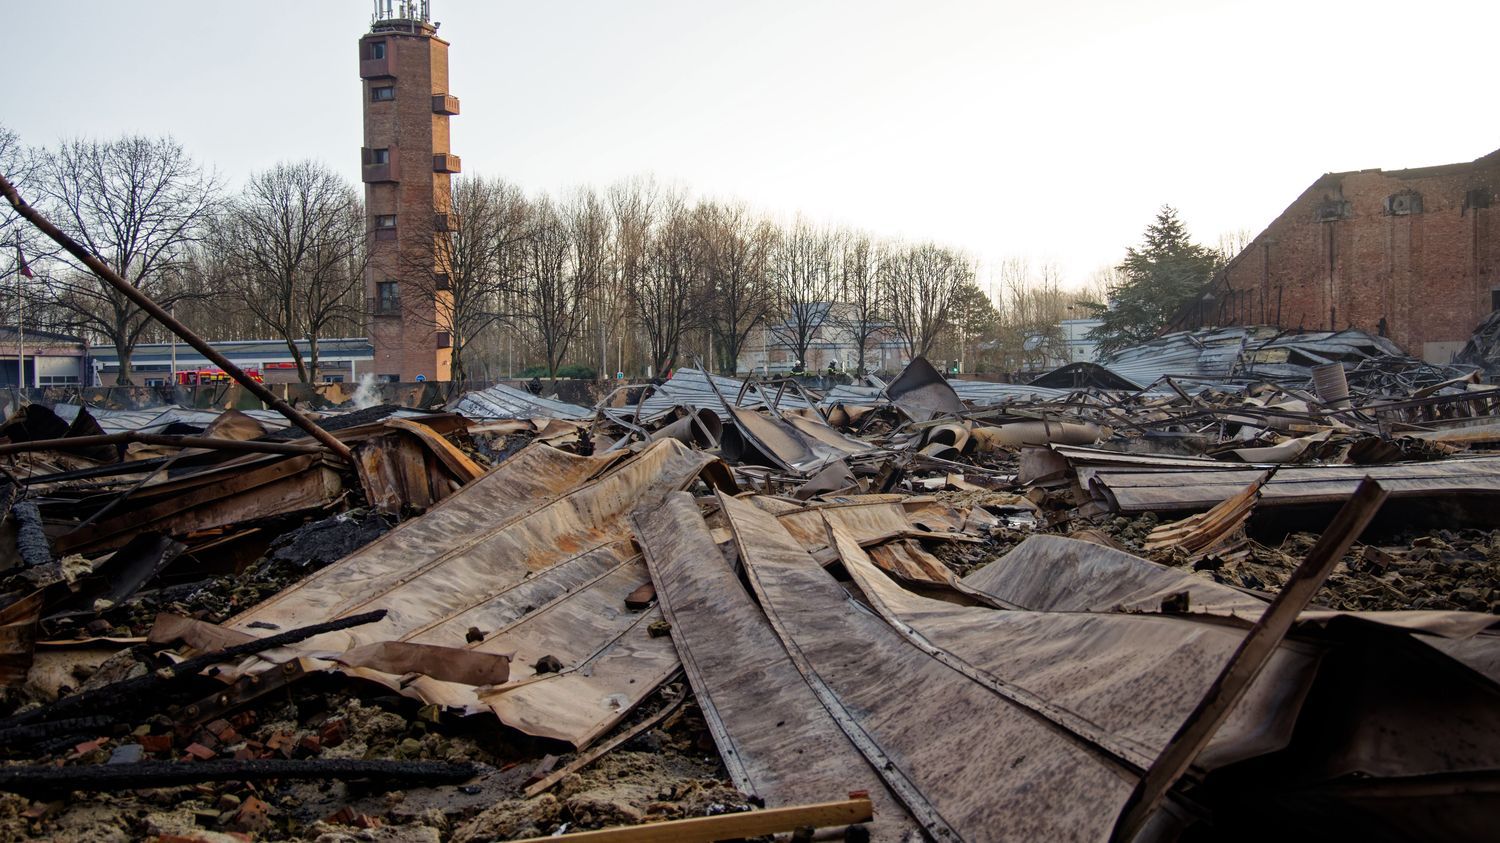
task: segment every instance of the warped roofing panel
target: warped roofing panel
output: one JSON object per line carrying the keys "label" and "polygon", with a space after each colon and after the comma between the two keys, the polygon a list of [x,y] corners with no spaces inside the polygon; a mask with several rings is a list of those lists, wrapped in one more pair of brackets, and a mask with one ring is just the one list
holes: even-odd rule
{"label": "warped roofing panel", "polygon": [[1307,382],[1311,377],[1311,367],[1334,362],[1356,367],[1369,361],[1409,364],[1432,371],[1434,377],[1449,375],[1449,367],[1431,366],[1411,358],[1390,340],[1353,329],[1338,331],[1286,331],[1270,326],[1240,326],[1171,333],[1118,352],[1101,362],[1107,369],[1140,384],[1148,384],[1166,376],[1193,381],[1222,381],[1232,379]]}
{"label": "warped roofing panel", "polygon": [[867,790],[877,807],[872,837],[879,841],[903,840],[914,824],[805,680],[721,553],[689,492],[671,494],[662,507],[634,514],[633,522],[684,668],[734,786],[774,807],[838,798],[852,790]]}
{"label": "warped roofing panel", "polygon": [[[854,600],[773,517],[750,502],[721,495],[719,501],[751,585],[770,624],[807,683],[918,822],[936,839],[1104,839],[1117,810],[1129,795],[1133,781],[1107,753],[1014,704],[916,646],[904,635]],[[942,725],[964,723],[961,730]]]}
{"label": "warped roofing panel", "polygon": [[572,420],[591,419],[595,415],[592,409],[561,401],[535,396],[528,392],[505,384],[497,384],[483,390],[466,393],[450,409],[470,419],[520,419],[553,418]]}
{"label": "warped roofing panel", "polygon": [[[727,402],[734,403],[746,382],[735,378],[709,374],[698,368],[680,368],[674,371],[671,378],[651,392],[640,405],[640,418],[645,419],[653,418],[681,405],[695,410],[708,409],[727,419],[722,403],[714,391],[714,386]],[[787,389],[778,402],[779,409],[803,408],[809,405],[795,392]],[[752,388],[746,392],[745,400],[739,405],[748,408],[759,408],[767,405],[759,390]],[[771,392],[773,397],[775,388],[767,388]]]}
{"label": "warped roofing panel", "polygon": [[1067,396],[1071,390],[1029,385],[960,380],[951,380],[951,385],[960,398],[977,406],[991,406],[1020,401],[1050,400]]}
{"label": "warped roofing panel", "polygon": [[[141,410],[115,410],[98,407],[89,407],[89,411],[106,434],[135,431],[145,433],[160,433],[173,424],[184,424],[204,429],[222,414],[222,410],[203,410],[177,406]],[[242,410],[243,414],[257,420],[268,430],[279,430],[289,426],[287,419],[275,410]],[[58,417],[70,423],[76,417],[80,409],[78,404],[58,403],[51,408]]]}
{"label": "warped roofing panel", "polygon": [[[265,657],[277,661],[395,640],[497,653],[523,652],[551,624],[560,622],[581,632],[588,617],[589,636],[571,656],[580,659],[539,680],[488,687],[428,679],[399,687],[427,702],[493,712],[505,722],[526,732],[585,745],[616,723],[678,666],[670,640],[649,635],[652,614],[604,616],[599,605],[618,606],[645,578],[644,568],[628,559],[630,531],[624,516],[636,506],[650,507],[692,482],[712,458],[670,439],[654,442],[638,454],[614,453],[580,458],[534,443],[429,511],[225,623],[246,633],[304,625],[304,618],[324,620],[380,607],[389,611],[380,622],[320,636]],[[470,628],[504,624],[519,613],[526,616],[477,644],[468,641]],[[545,614],[527,609],[555,600],[573,601]]]}
{"label": "warped roofing panel", "polygon": [[[964,380],[950,380],[949,384],[962,400],[980,407],[996,406],[1010,402],[1048,400],[1065,397],[1071,390],[1028,385]],[[874,406],[885,403],[879,388],[839,384],[826,392],[820,405],[825,407],[841,404],[856,406]]]}
{"label": "warped roofing panel", "polygon": [[[1370,476],[1391,492],[1391,498],[1418,497],[1435,494],[1500,497],[1500,457],[1489,456],[1433,462],[1362,466],[1355,465],[1283,466],[1263,488],[1261,506],[1337,503],[1347,499],[1362,479]],[[1249,481],[1249,472],[1227,466],[1219,467],[1133,471],[1126,469],[1079,469],[1080,482],[1087,482],[1089,490],[1121,512],[1178,511],[1210,508],[1240,491]]]}

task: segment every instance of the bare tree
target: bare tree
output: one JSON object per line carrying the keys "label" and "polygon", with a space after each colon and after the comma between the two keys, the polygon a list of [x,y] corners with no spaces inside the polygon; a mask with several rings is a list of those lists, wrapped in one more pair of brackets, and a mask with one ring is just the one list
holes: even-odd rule
{"label": "bare tree", "polygon": [[872,342],[889,330],[890,324],[887,314],[887,286],[881,283],[882,264],[887,253],[864,233],[850,232],[840,238],[838,261],[838,305],[831,318],[848,336],[854,345],[856,355],[855,376],[863,376],[866,372],[867,353]]}
{"label": "bare tree", "polygon": [[972,282],[974,272],[968,260],[956,252],[927,243],[907,247],[892,253],[883,266],[892,323],[904,342],[911,357],[926,355],[939,335],[949,327],[955,297],[963,286]]}
{"label": "bare tree", "polygon": [[834,259],[833,238],[830,232],[817,228],[799,219],[775,241],[772,249],[768,275],[775,315],[769,322],[770,331],[778,341],[793,351],[798,362],[805,366],[809,361],[809,349],[829,316],[834,289]]}
{"label": "bare tree", "polygon": [[734,374],[742,350],[751,332],[764,318],[772,302],[766,278],[768,253],[774,240],[774,229],[767,222],[757,219],[742,205],[723,205],[706,201],[695,208],[694,219],[704,276],[705,316],[717,341],[717,366],[722,373]]}
{"label": "bare tree", "polygon": [[632,305],[647,340],[653,371],[661,373],[675,366],[684,330],[697,324],[695,309],[700,291],[701,275],[698,257],[698,240],[690,213],[681,196],[669,196],[664,200],[660,221],[647,246],[645,263],[639,279],[630,289]]}
{"label": "bare tree", "polygon": [[[512,316],[507,307],[518,289],[525,264],[531,223],[528,200],[517,186],[494,177],[464,176],[451,179],[447,213],[396,222],[401,226],[414,226],[424,236],[433,237],[435,255],[402,255],[402,279],[418,296],[429,297],[436,303],[430,318],[432,329],[449,334],[451,384],[460,385],[469,379],[469,353],[488,329]],[[425,311],[412,309],[415,315]]]}
{"label": "bare tree", "polygon": [[[189,295],[173,285],[184,269],[191,246],[199,240],[219,198],[218,179],[203,172],[174,139],[128,136],[109,142],[75,140],[42,157],[40,179],[50,217],[62,229],[138,289],[165,307]],[[117,384],[131,384],[131,352],[152,319],[119,291],[93,277],[82,265],[73,265],[73,270],[54,280],[55,301],[69,312],[72,326],[99,334],[115,347],[120,365]]]}
{"label": "bare tree", "polygon": [[[211,226],[210,235],[190,249],[182,268],[173,280],[173,288],[182,294],[171,309],[174,316],[189,326],[198,325],[211,329],[213,340],[239,340],[262,339],[267,335],[265,325],[252,311],[233,300],[235,293],[227,281],[233,274],[229,258],[215,245],[216,233]],[[167,342],[173,335],[164,326],[152,325],[142,332],[141,342]]]}
{"label": "bare tree", "polygon": [[[224,282],[239,296],[245,308],[286,346],[303,384],[317,381],[320,338],[333,326],[355,322],[359,314],[366,232],[363,209],[354,188],[326,165],[310,161],[282,163],[252,176],[241,194],[233,199],[213,227],[212,244],[223,262]],[[305,359],[297,343],[305,337],[310,345]]]}
{"label": "bare tree", "polygon": [[[568,235],[570,272],[576,277],[576,285],[583,300],[580,304],[581,318],[598,314],[597,305],[605,292],[606,282],[610,280],[609,266],[611,257],[611,215],[609,209],[596,192],[589,188],[576,190],[563,210]],[[606,370],[601,368],[595,376]]]}
{"label": "bare tree", "polygon": [[518,314],[535,333],[540,345],[549,379],[555,382],[557,372],[573,341],[578,336],[584,317],[584,292],[579,275],[572,271],[570,256],[571,245],[569,227],[550,198],[544,196],[534,203],[530,238],[525,241],[524,276],[517,298]]}
{"label": "bare tree", "polygon": [[632,292],[641,281],[647,262],[647,253],[660,199],[660,191],[655,182],[646,177],[621,182],[611,187],[607,193],[611,216],[610,252],[606,275],[597,288],[595,299],[601,372],[610,371],[609,361],[610,341],[615,341],[616,368],[623,372],[626,327],[634,304]]}

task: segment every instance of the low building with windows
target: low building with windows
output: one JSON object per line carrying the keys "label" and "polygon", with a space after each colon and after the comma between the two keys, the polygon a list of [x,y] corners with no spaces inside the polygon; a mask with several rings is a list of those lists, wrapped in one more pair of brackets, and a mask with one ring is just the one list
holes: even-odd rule
{"label": "low building with windows", "polygon": [[[791,324],[784,322],[764,324],[754,329],[741,351],[737,364],[738,374],[758,373],[768,375],[788,374],[800,367],[807,372],[826,372],[830,365],[836,370],[853,374],[859,362],[859,350],[854,334],[849,328],[848,305],[824,302],[811,306],[819,309],[818,317],[807,321],[818,324],[811,332],[806,359],[800,360],[793,339],[797,332]],[[875,332],[865,345],[864,367],[866,372],[899,372],[910,360],[908,349],[892,326],[884,326]]]}
{"label": "low building with windows", "polygon": [[[190,346],[180,342],[137,345],[131,357],[132,381],[138,385],[153,386],[167,385],[175,380],[179,383],[205,382],[221,378],[218,368]],[[277,340],[218,341],[211,345],[241,368],[258,374],[266,383],[288,383],[299,381],[296,364],[285,342]],[[316,383],[355,382],[361,375],[374,373],[374,346],[367,337],[321,339],[318,344],[319,356]],[[118,354],[111,347],[94,349],[93,356],[97,371],[97,383],[112,385],[119,371]],[[305,338],[296,344],[305,362],[310,362],[311,344]]]}
{"label": "low building with windows", "polygon": [[[93,385],[92,375],[91,350],[85,338],[28,328],[18,329],[14,326],[0,327],[0,387],[41,387],[79,385]],[[18,378],[18,360],[24,360],[24,377]]]}
{"label": "low building with windows", "polygon": [[1089,336],[1090,332],[1103,325],[1103,320],[1094,318],[1060,320],[1059,325],[1063,342],[1064,358],[1058,365],[1082,362],[1098,362],[1098,342]]}

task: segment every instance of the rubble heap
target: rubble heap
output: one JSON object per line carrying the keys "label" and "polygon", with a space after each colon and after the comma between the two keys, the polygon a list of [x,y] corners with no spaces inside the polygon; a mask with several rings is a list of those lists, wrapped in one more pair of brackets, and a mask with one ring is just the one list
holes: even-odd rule
{"label": "rubble heap", "polygon": [[[814,392],[795,379],[730,379],[684,368],[663,384],[617,388],[591,409],[500,386],[458,398],[446,410],[328,409],[314,419],[342,450],[255,412],[142,411],[134,419],[77,405],[23,405],[0,430],[7,534],[0,544],[0,671],[4,692],[0,819],[8,838],[498,841],[618,827],[682,839],[740,838],[825,827],[853,839],[1205,838],[1342,833],[1375,838],[1488,838],[1494,811],[1486,783],[1500,767],[1500,452],[1500,392],[1464,372],[1416,369],[1377,338],[1348,333],[1296,337],[1239,329],[1173,337],[1123,355],[1108,369],[1032,387],[952,383],[920,358],[898,377]],[[1341,364],[1347,394],[1315,389],[1310,367]]]}

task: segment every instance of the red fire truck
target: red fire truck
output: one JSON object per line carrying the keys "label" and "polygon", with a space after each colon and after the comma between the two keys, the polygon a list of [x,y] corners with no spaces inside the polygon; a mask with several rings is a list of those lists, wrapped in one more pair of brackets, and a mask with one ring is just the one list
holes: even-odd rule
{"label": "red fire truck", "polygon": [[[222,370],[216,367],[191,370],[181,370],[176,373],[177,385],[195,385],[232,382],[232,378]],[[245,373],[256,382],[264,382],[258,369],[244,369]]]}

